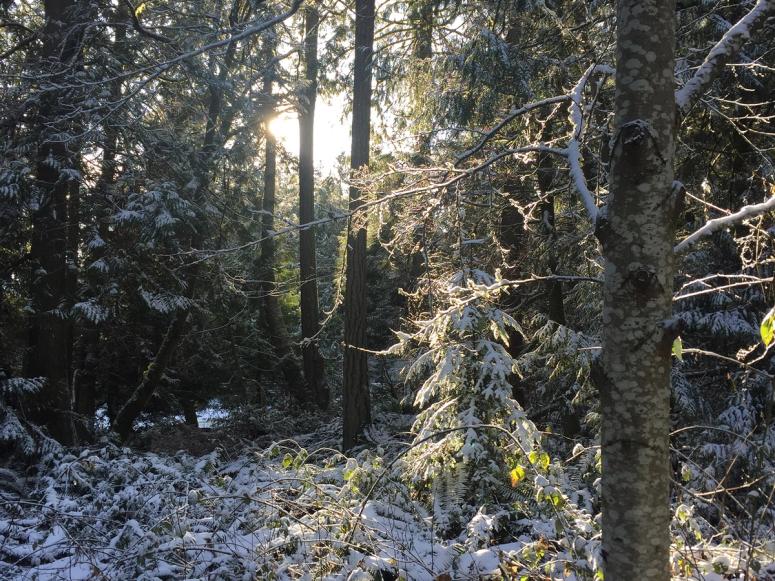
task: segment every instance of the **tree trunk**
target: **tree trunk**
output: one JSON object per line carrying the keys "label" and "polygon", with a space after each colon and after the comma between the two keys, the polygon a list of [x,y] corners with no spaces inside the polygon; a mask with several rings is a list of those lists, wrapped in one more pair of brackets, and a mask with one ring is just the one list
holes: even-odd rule
{"label": "tree trunk", "polygon": [[[53,438],[64,444],[73,444],[72,398],[69,379],[72,334],[66,317],[68,277],[67,266],[68,196],[72,183],[62,169],[73,169],[74,159],[60,136],[68,134],[68,122],[62,119],[68,112],[68,93],[65,88],[43,92],[37,119],[40,144],[37,151],[36,184],[38,206],[32,214],[32,228],[30,252],[34,271],[32,276],[31,299],[33,310],[30,320],[30,350],[25,373],[31,377],[43,377],[47,380],[41,391],[26,402],[25,408],[29,419],[47,427]],[[41,58],[54,68],[51,83],[61,82],[80,49],[80,36],[71,30],[75,17],[76,6],[74,0],[48,1],[44,3],[46,22],[42,37],[43,43]]]}
{"label": "tree trunk", "polygon": [[[370,402],[367,360],[365,349],[367,303],[366,298],[366,222],[364,216],[356,216],[352,221],[347,243],[346,287],[344,299],[343,437],[343,449],[348,450],[354,445],[356,437],[370,421]],[[355,172],[367,166],[369,161],[371,93],[375,0],[356,0],[356,17],[351,168]],[[352,213],[362,205],[361,190],[351,185],[349,207]]]}
{"label": "tree trunk", "polygon": [[670,513],[669,433],[670,357],[674,333],[669,322],[672,312],[674,219],[675,201],[672,192],[675,120],[674,73],[674,0],[619,0],[617,7],[617,55],[614,139],[608,208],[599,221],[598,232],[606,261],[604,289],[602,369],[596,373],[601,396],[603,481],[602,496],[604,575],[613,581],[636,577],[643,581],[669,579]]}
{"label": "tree trunk", "polygon": [[[544,154],[538,156],[537,180],[539,192],[545,201],[541,204],[540,211],[543,233],[546,238],[548,262],[548,275],[555,275],[559,264],[558,252],[556,246],[557,234],[555,220],[555,198],[550,192],[556,173],[553,161],[549,154]],[[566,325],[562,282],[555,280],[546,281],[547,313],[550,320],[562,325]]]}
{"label": "tree trunk", "polygon": [[[97,366],[99,355],[100,330],[97,324],[87,320],[82,325],[79,341],[80,359],[73,382],[75,409],[81,423],[77,426],[79,440],[84,441],[90,437],[97,406]],[[110,117],[104,121],[104,139],[101,145],[103,151],[99,176],[90,201],[93,222],[95,231],[103,241],[109,240],[109,230],[107,226],[110,203],[108,198],[116,181],[119,128],[124,113],[120,111],[115,115],[119,118]],[[116,27],[113,48],[117,55],[126,50],[126,27]],[[122,78],[114,78],[110,83],[110,102],[119,102],[122,95]],[[97,296],[101,276],[86,268],[84,275],[86,283],[92,287],[92,295]],[[86,263],[92,263],[102,258],[105,252],[104,245],[90,250]],[[128,16],[126,6],[120,5],[115,8],[114,16],[118,22],[125,20]]]}
{"label": "tree trunk", "polygon": [[[318,294],[316,260],[316,230],[313,226],[300,229],[299,241],[300,271],[300,300],[303,362],[305,379],[310,392],[309,397],[322,409],[327,409],[329,401],[329,393],[324,373],[324,363],[318,348],[317,335],[320,329],[319,323]],[[299,161],[299,214],[301,225],[315,221],[314,160],[314,125],[317,91],[318,57],[317,51],[319,15],[315,6],[308,6],[305,11],[305,40],[304,55],[305,77],[308,84],[305,88],[299,113],[300,142]]]}
{"label": "tree trunk", "polygon": [[198,418],[196,411],[196,407],[190,393],[183,393],[181,396],[181,406],[184,413],[184,423],[189,426],[195,427],[199,427]]}
{"label": "tree trunk", "polygon": [[73,375],[74,410],[76,414],[76,434],[79,443],[89,441],[93,433],[94,422],[96,411],[96,371],[98,360],[98,349],[100,334],[99,329],[93,323],[87,323],[80,335],[78,342],[78,356],[77,367]]}
{"label": "tree trunk", "polygon": [[143,375],[143,379],[130,398],[119,411],[112,425],[112,430],[119,435],[122,441],[126,440],[131,433],[134,421],[145,408],[156,390],[188,325],[189,312],[182,312],[177,315],[167,331],[153,362],[151,362]]}
{"label": "tree trunk", "polygon": [[[304,401],[305,393],[302,374],[294,355],[290,339],[282,317],[275,274],[276,250],[274,237],[270,235],[274,228],[275,197],[276,189],[276,141],[270,130],[266,127],[265,134],[266,144],[265,153],[264,186],[262,205],[262,219],[260,268],[261,290],[263,297],[264,314],[268,327],[270,343],[279,361],[279,366],[292,396],[300,401]],[[270,69],[264,81],[264,93],[271,103],[272,95],[272,79],[273,73]]]}
{"label": "tree trunk", "polygon": [[417,69],[414,80],[410,86],[411,96],[414,111],[412,117],[419,118],[418,126],[419,130],[416,136],[416,150],[415,159],[418,164],[429,164],[432,138],[431,124],[423,120],[426,116],[423,110],[423,103],[429,99],[429,91],[433,90],[432,77],[434,9],[435,0],[421,0],[412,7],[410,18],[414,32],[414,38],[413,55]]}

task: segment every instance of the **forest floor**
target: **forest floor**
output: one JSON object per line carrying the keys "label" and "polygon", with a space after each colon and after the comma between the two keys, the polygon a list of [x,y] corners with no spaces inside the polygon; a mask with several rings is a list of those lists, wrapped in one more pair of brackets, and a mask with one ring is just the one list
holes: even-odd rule
{"label": "forest floor", "polygon": [[[454,489],[442,493],[431,511],[401,473],[401,457],[406,449],[413,417],[395,406],[378,411],[364,443],[348,457],[338,451],[342,423],[333,415],[310,411],[301,413],[267,407],[236,411],[222,424],[200,429],[180,424],[152,427],[138,437],[132,450],[107,442],[71,451],[51,446],[32,470],[23,473],[8,466],[0,469],[0,579],[68,580],[255,579],[395,580],[440,581],[487,579],[594,579],[600,564],[599,525],[592,505],[595,488],[569,477],[562,511],[516,490],[500,511],[479,511],[454,534],[440,535],[436,514],[468,502]],[[738,544],[691,539],[692,528],[686,538],[676,540],[676,579],[775,581],[775,545],[757,548],[757,575],[746,576],[750,555]],[[380,389],[394,390],[395,386],[385,381]]]}

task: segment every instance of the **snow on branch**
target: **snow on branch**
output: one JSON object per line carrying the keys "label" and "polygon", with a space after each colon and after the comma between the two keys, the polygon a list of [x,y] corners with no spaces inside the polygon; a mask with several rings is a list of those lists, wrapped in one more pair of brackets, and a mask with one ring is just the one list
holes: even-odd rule
{"label": "snow on branch", "polygon": [[567,145],[566,151],[571,177],[586,209],[591,222],[595,225],[598,214],[598,210],[592,193],[587,186],[581,163],[581,155],[579,142],[582,136],[584,125],[584,113],[582,105],[583,93],[589,78],[596,73],[611,75],[616,72],[610,65],[596,64],[588,67],[570,93],[571,104],[569,117],[573,127],[573,134]]}
{"label": "snow on branch", "polygon": [[680,110],[686,110],[690,104],[704,92],[716,77],[723,66],[727,64],[741,49],[743,45],[759,27],[763,26],[766,20],[775,14],[775,0],[758,0],[753,8],[742,18],[728,30],[710,51],[703,62],[688,82],[676,92],[676,104]]}
{"label": "snow on branch", "polygon": [[[567,158],[570,176],[580,196],[592,224],[596,223],[598,211],[592,192],[588,189],[582,168],[580,146],[584,125],[583,93],[590,78],[595,74],[614,75],[615,69],[607,64],[593,64],[587,68],[569,94],[556,96],[537,101],[511,110],[509,114],[487,132],[483,136],[473,147],[461,153],[456,159],[452,167],[457,168],[465,161],[477,153],[505,127],[515,119],[538,108],[569,101],[569,118],[573,127],[572,134],[565,148],[552,148],[543,144],[507,150],[490,158],[478,166],[458,174],[450,180],[441,184],[435,184],[434,187],[445,187],[479,170],[504,156],[532,151],[541,151]],[[399,193],[400,196],[415,193],[421,189],[411,189]]]}
{"label": "snow on branch", "polygon": [[570,114],[570,119],[574,127],[574,131],[573,138],[576,140],[580,139],[583,129],[583,110],[582,106],[583,96],[583,92],[591,76],[597,73],[608,75],[615,75],[615,69],[609,65],[601,64],[595,64],[589,66],[571,91],[570,96],[571,101]]}
{"label": "snow on branch", "polygon": [[697,230],[674,247],[674,252],[679,253],[686,251],[701,238],[723,228],[740,222],[746,219],[751,218],[771,210],[775,209],[775,196],[762,203],[745,206],[738,211],[730,215],[710,220],[703,226]]}
{"label": "snow on branch", "polygon": [[581,163],[581,156],[579,142],[575,139],[571,139],[567,147],[567,158],[570,170],[570,174],[576,189],[580,196],[593,226],[597,223],[598,209],[592,193],[587,186]]}

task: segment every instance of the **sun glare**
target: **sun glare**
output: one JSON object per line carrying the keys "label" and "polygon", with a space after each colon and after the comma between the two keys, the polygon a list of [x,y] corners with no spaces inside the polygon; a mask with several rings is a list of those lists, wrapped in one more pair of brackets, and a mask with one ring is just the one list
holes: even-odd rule
{"label": "sun glare", "polygon": [[297,155],[299,148],[299,131],[298,118],[294,115],[284,113],[273,118],[269,123],[269,130],[272,134],[282,145],[289,153]]}
{"label": "sun glare", "polygon": [[[343,105],[343,97],[334,97],[331,102],[319,99],[316,107],[315,126],[315,140],[314,153],[316,169],[324,175],[336,172],[338,156],[349,151],[350,143],[349,120],[341,120],[341,109]],[[299,130],[298,117],[291,113],[282,113],[269,122],[269,130],[286,151],[293,156],[298,156],[299,150]]]}

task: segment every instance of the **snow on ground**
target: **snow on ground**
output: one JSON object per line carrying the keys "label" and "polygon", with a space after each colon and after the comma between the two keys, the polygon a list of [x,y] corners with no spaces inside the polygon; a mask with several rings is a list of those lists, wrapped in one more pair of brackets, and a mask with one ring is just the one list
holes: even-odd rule
{"label": "snow on ground", "polygon": [[396,572],[408,579],[430,579],[446,571],[455,579],[477,579],[497,569],[503,552],[518,549],[520,543],[469,552],[461,542],[441,542],[434,538],[430,521],[423,508],[413,505],[406,488],[379,468],[381,460],[369,450],[350,460],[329,447],[310,452],[287,440],[264,450],[248,450],[234,458],[220,450],[198,458],[183,454],[167,457],[149,453],[142,454],[110,445],[47,458],[32,493],[24,496],[5,491],[0,506],[0,578],[5,579],[200,579],[310,578],[336,580],[370,578],[378,571]]}
{"label": "snow on ground", "polygon": [[[405,446],[386,427],[407,425],[406,416],[385,414],[372,429],[373,446],[350,459],[333,448],[340,427],[333,421],[317,431],[261,449],[248,447],[236,453],[222,449],[197,457],[182,452],[171,456],[138,452],[108,444],[72,453],[52,452],[40,462],[39,475],[11,488],[0,485],[0,579],[70,580],[95,579],[147,581],[161,579],[319,579],[329,581],[369,579],[442,580],[505,579],[592,579],[599,559],[599,535],[592,529],[589,515],[578,509],[579,520],[561,527],[547,514],[536,513],[511,520],[508,538],[496,534],[500,518],[515,518],[513,509],[492,515],[480,510],[456,538],[442,540],[434,531],[434,517],[397,474],[396,450]],[[692,550],[701,557],[701,570],[692,579],[719,579],[717,571],[736,569],[740,554],[714,552],[707,545]]]}

